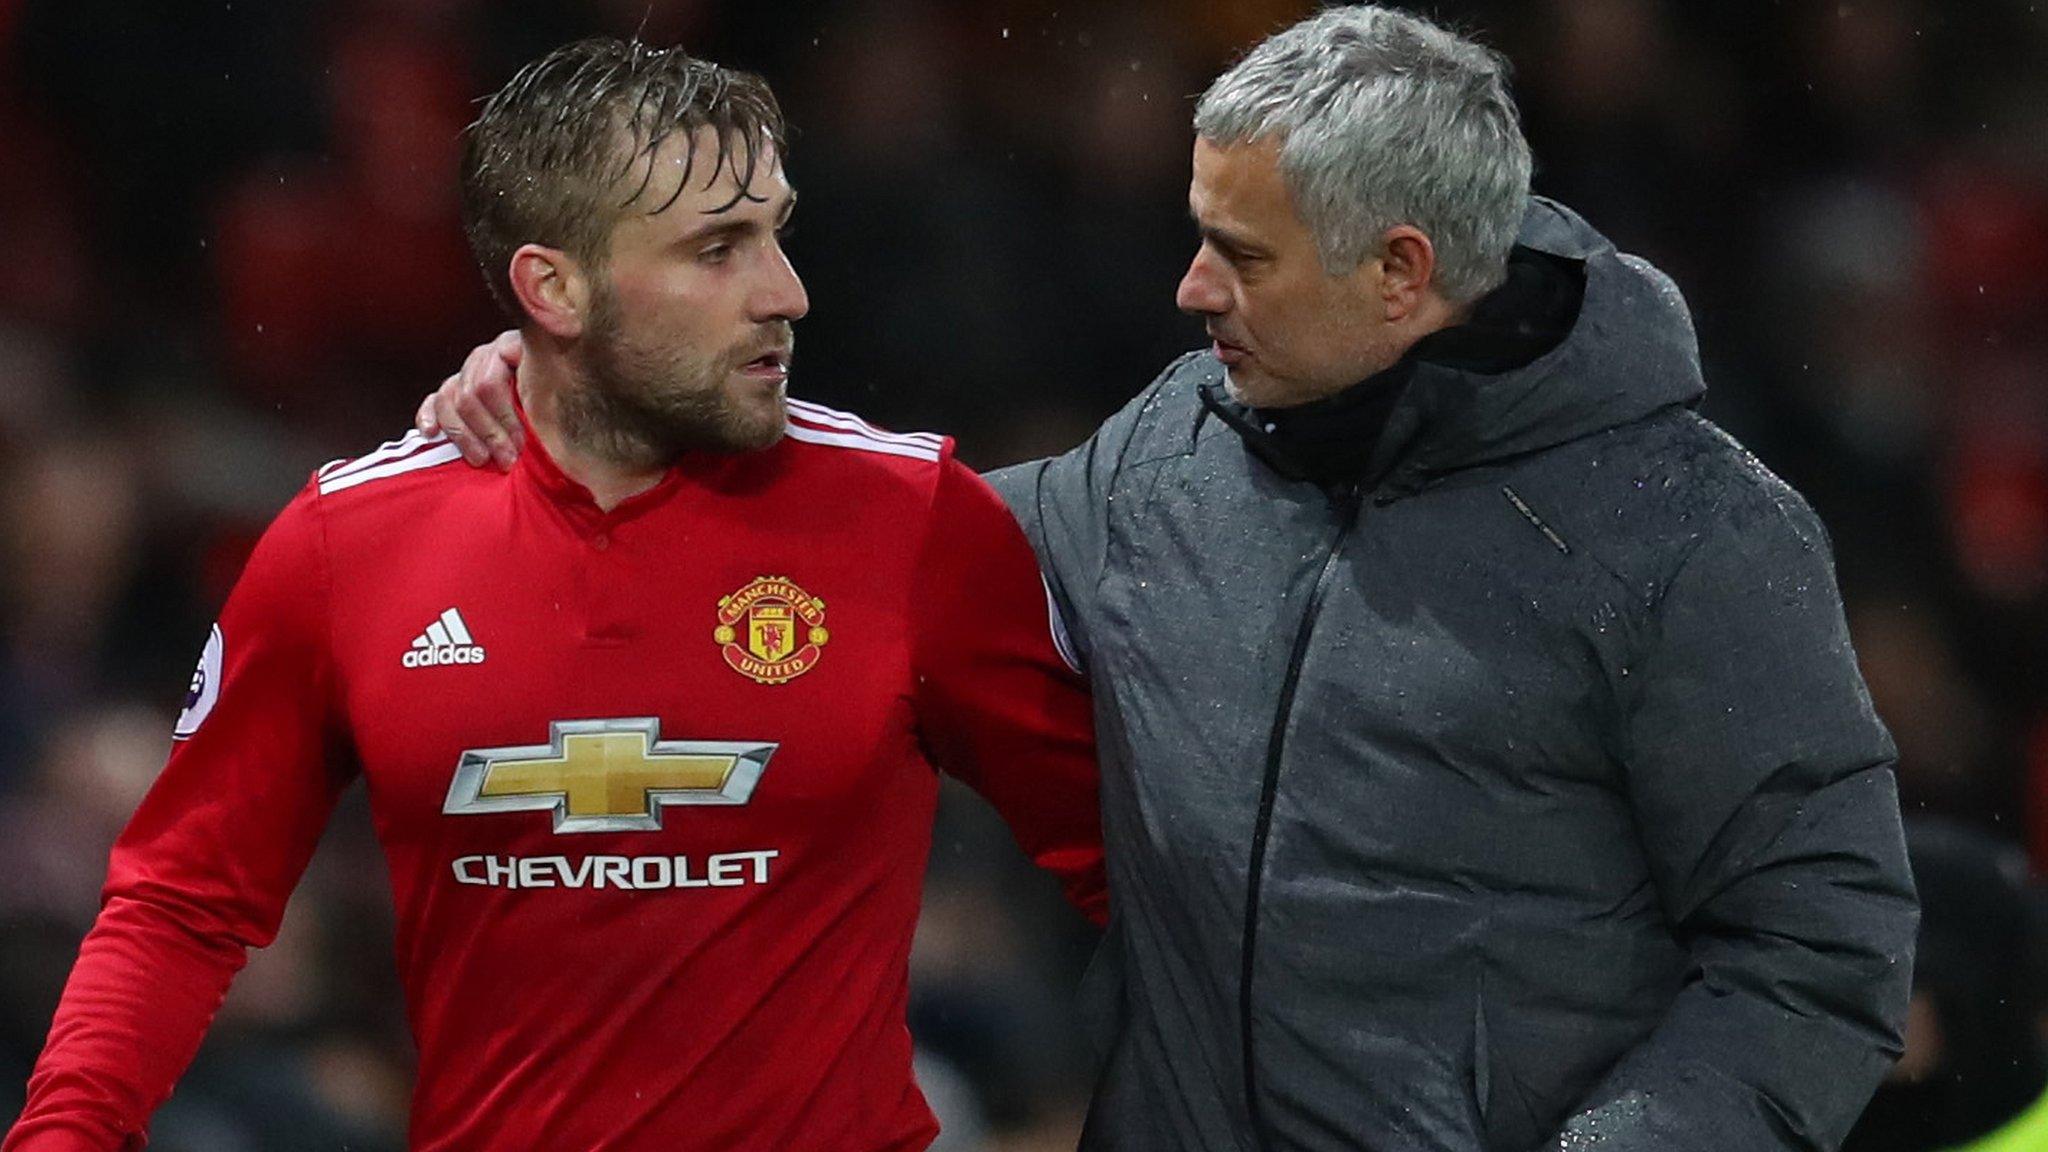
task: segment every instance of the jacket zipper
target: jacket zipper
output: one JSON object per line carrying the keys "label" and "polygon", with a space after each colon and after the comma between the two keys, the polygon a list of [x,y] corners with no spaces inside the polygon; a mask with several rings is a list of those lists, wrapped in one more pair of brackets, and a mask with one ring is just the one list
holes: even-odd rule
{"label": "jacket zipper", "polygon": [[1341,517],[1296,631],[1270,735],[1248,869],[1242,940],[1240,995],[1240,1020],[1245,1100],[1255,1145],[1262,1150],[1271,1146],[1259,1110],[1253,1036],[1253,990],[1259,910],[1267,846],[1289,719],[1308,645],[1345,542],[1360,517],[1363,497],[1355,486],[1335,498]]}

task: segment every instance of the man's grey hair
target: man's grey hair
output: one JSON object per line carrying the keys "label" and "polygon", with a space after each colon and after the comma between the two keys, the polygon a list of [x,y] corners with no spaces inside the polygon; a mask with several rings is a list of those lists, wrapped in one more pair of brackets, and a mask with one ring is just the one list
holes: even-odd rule
{"label": "man's grey hair", "polygon": [[1314,236],[1325,272],[1342,276],[1378,252],[1386,229],[1406,223],[1428,234],[1436,253],[1435,287],[1454,304],[1474,300],[1501,284],[1527,201],[1532,161],[1507,84],[1509,66],[1502,55],[1412,15],[1369,4],[1327,10],[1266,39],[1212,84],[1198,102],[1194,124],[1197,135],[1218,147],[1270,139],[1279,146],[1281,171],[1301,218]]}

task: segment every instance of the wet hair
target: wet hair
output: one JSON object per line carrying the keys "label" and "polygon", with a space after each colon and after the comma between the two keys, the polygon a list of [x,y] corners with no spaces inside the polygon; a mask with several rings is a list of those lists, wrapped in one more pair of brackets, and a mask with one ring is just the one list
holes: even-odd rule
{"label": "wet hair", "polygon": [[[787,128],[775,95],[762,77],[690,56],[678,48],[654,48],[636,40],[596,37],[564,45],[525,66],[485,102],[476,120],[464,130],[461,181],[465,233],[494,298],[516,321],[526,319],[509,282],[510,258],[521,245],[534,242],[563,250],[591,269],[603,267],[613,227],[632,209],[658,215],[680,196],[698,162],[698,130],[712,128],[716,148],[702,182],[707,188],[728,163],[738,177],[739,190],[718,212],[745,198],[768,145],[786,153]],[[672,190],[653,189],[657,152],[677,132],[687,142],[681,172]]]}
{"label": "wet hair", "polygon": [[1379,252],[1384,231],[1402,223],[1428,234],[1437,253],[1436,286],[1447,299],[1462,304],[1501,284],[1529,195],[1532,161],[1508,87],[1508,63],[1497,53],[1416,16],[1371,4],[1333,8],[1271,36],[1215,81],[1198,102],[1193,126],[1200,137],[1220,146],[1271,139],[1278,147],[1281,173],[1327,273],[1341,276]]}

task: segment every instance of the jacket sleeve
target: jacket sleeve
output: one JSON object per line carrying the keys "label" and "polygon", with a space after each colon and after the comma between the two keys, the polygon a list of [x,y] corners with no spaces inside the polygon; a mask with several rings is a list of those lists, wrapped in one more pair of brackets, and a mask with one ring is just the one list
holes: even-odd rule
{"label": "jacket sleeve", "polygon": [[1099,925],[1106,920],[1107,906],[1091,704],[1086,684],[1056,650],[1048,596],[1024,535],[993,489],[948,454],[943,455],[930,526],[918,565],[912,661],[916,679],[915,704],[921,738],[935,763],[988,798],[1032,860],[1058,877],[1070,901]]}
{"label": "jacket sleeve", "polygon": [[1850,645],[1824,531],[1796,496],[1781,488],[1711,528],[1668,587],[1632,667],[1622,672],[1618,748],[1654,883],[1674,932],[1693,954],[1690,979],[1650,1037],[1623,1058],[1553,1146],[1618,1152],[1835,1149],[1901,1049],[1918,913],[1895,793],[1893,745],[1874,711]]}
{"label": "jacket sleeve", "polygon": [[1044,571],[1063,639],[1071,639],[1075,661],[1085,667],[1091,646],[1088,634],[1094,619],[1092,599],[1107,559],[1112,486],[1146,411],[1175,374],[1199,354],[1192,352],[1175,360],[1149,386],[1076,447],[1059,456],[1019,464],[993,472],[987,478],[1020,522]]}
{"label": "jacket sleeve", "polygon": [[269,944],[345,779],[331,770],[327,751],[334,712],[326,630],[327,580],[314,497],[307,492],[285,510],[260,541],[207,644],[167,764],[113,849],[100,914],[85,939],[30,1082],[25,1109],[4,1144],[5,1152],[141,1148],[148,1119],[188,1065],[248,949]]}

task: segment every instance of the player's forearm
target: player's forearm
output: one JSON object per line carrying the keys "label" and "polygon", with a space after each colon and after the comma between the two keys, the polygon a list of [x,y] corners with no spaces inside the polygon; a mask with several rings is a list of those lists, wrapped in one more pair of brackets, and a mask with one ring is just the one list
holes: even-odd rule
{"label": "player's forearm", "polygon": [[1058,877],[1068,902],[1099,929],[1107,924],[1109,911],[1109,897],[1104,855],[1099,845],[1078,843],[1061,847],[1034,857],[1034,863]]}
{"label": "player's forearm", "polygon": [[82,1125],[73,1118],[47,1116],[32,1120],[26,1116],[10,1133],[4,1146],[7,1152],[98,1152],[140,1150],[144,1145],[139,1137],[125,1137],[117,1132],[106,1131]]}
{"label": "player's forearm", "polygon": [[967,783],[991,803],[1031,861],[1058,879],[1069,902],[1097,925],[1107,922],[1108,898],[1099,810],[1098,773],[1090,707],[1084,686],[1041,654],[1037,659],[981,662],[970,669],[927,679],[918,702],[929,720],[925,733],[942,767]]}
{"label": "player's forearm", "polygon": [[29,1082],[27,1103],[4,1145],[4,1152],[140,1148],[147,1120],[189,1064],[234,974],[246,960],[246,950],[232,939],[189,932],[168,908],[151,902],[118,897],[110,899],[81,950],[53,1022],[48,1042]]}

